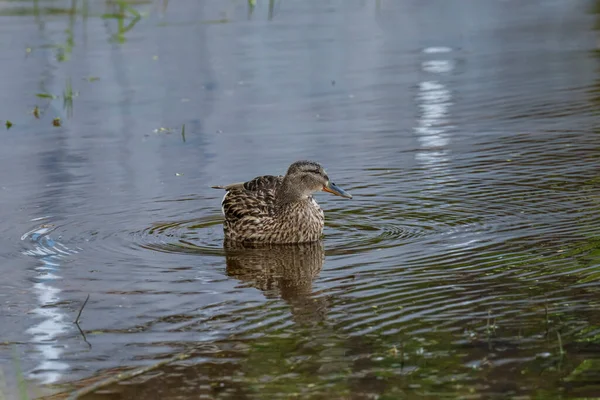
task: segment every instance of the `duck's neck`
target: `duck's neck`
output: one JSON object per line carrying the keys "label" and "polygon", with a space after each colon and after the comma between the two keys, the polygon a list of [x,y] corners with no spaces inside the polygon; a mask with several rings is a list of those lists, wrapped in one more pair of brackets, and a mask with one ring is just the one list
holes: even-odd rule
{"label": "duck's neck", "polygon": [[299,202],[306,200],[309,196],[299,191],[297,187],[291,183],[287,177],[284,177],[283,181],[276,193],[276,203],[280,206],[287,205]]}

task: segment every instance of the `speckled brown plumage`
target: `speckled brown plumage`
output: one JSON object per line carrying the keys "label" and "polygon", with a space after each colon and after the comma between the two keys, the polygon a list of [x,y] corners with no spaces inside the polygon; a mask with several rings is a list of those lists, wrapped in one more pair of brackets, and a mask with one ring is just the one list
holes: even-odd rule
{"label": "speckled brown plumage", "polygon": [[247,182],[215,187],[227,190],[222,202],[222,210],[225,218],[224,225],[225,239],[229,241],[272,243],[300,243],[317,241],[321,238],[324,225],[324,216],[323,212],[312,196],[315,191],[324,190],[346,197],[352,197],[331,182],[323,169],[317,162],[301,161],[291,165],[285,176],[261,176]]}
{"label": "speckled brown plumage", "polygon": [[224,225],[225,236],[227,240],[275,243],[298,243],[316,241],[321,237],[324,225],[324,214],[312,196],[296,202],[277,204],[276,199],[276,194],[283,181],[283,176],[262,176],[242,184],[226,187],[228,191],[222,202],[222,207],[225,218]]}

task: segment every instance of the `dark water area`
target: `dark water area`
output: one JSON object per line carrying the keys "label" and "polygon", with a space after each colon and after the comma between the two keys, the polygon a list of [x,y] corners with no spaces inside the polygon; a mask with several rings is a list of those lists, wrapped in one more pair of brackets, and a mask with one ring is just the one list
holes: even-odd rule
{"label": "dark water area", "polygon": [[[17,398],[19,382],[27,384],[31,397],[68,392],[135,367],[148,366],[183,352],[190,356],[83,398],[156,399],[193,398],[275,399],[518,398],[570,399],[600,397],[600,125],[599,2],[569,0],[525,1],[368,0],[246,1],[5,1],[0,1],[0,197],[0,398]],[[349,201],[322,193],[316,196],[327,217],[323,243],[267,249],[224,250],[220,203],[223,193],[210,188],[267,174],[283,174],[291,162],[301,159],[319,160],[335,182],[354,195]],[[78,326],[73,323],[88,295]]]}

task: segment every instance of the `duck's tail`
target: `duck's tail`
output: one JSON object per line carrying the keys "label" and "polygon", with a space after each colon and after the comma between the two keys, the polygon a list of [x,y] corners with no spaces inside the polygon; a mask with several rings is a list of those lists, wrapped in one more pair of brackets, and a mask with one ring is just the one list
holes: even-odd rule
{"label": "duck's tail", "polygon": [[221,185],[211,186],[212,188],[217,189],[224,189],[228,191],[234,189],[242,189],[244,184],[244,182],[239,182],[241,183],[235,183],[227,185]]}

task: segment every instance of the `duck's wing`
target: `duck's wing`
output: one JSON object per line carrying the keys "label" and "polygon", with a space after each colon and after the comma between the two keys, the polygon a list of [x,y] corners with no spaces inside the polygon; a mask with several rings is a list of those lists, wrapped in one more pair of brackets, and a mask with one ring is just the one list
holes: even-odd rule
{"label": "duck's wing", "polygon": [[221,185],[212,186],[212,188],[217,189],[224,189],[228,191],[233,190],[240,190],[244,189],[253,192],[263,190],[275,190],[281,183],[283,179],[283,176],[276,176],[266,175],[257,177],[249,181],[230,184],[225,186]]}
{"label": "duck's wing", "polygon": [[274,210],[276,189],[282,184],[283,176],[260,176],[246,182],[214,187],[215,188],[225,189],[227,192],[224,197],[222,203],[222,210],[226,219],[230,221],[234,221],[250,216],[258,218],[272,215]]}
{"label": "duck's wing", "polygon": [[257,177],[247,182],[243,183],[243,188],[249,191],[256,192],[267,191],[275,193],[276,189],[280,186],[283,180],[283,176],[275,176],[267,175]]}

